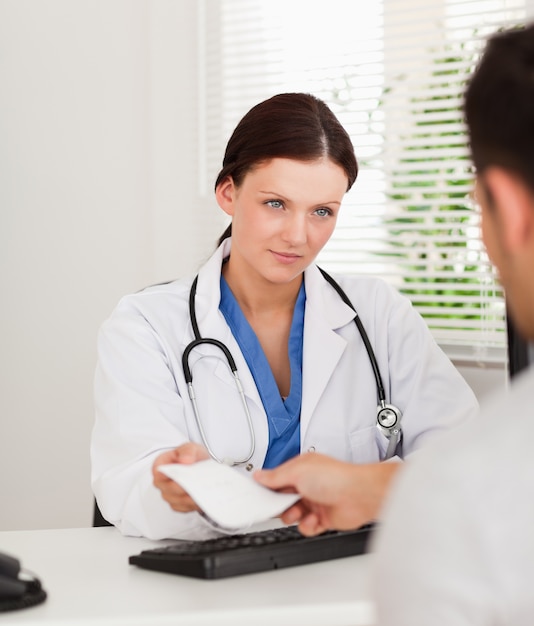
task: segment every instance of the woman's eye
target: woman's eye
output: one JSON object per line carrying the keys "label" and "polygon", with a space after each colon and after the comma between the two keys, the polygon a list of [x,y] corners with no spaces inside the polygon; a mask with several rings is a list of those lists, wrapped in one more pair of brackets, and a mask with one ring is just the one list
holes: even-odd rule
{"label": "woman's eye", "polygon": [[318,208],[315,212],[318,216],[323,217],[325,217],[331,215],[332,213],[330,209],[323,207],[322,208]]}
{"label": "woman's eye", "polygon": [[283,207],[283,203],[281,201],[277,200],[271,200],[266,203],[269,207],[276,208],[276,209],[281,208]]}

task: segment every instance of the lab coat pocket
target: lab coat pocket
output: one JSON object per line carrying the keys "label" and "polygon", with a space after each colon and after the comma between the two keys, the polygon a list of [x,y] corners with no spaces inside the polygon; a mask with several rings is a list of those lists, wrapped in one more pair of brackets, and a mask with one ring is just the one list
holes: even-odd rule
{"label": "lab coat pocket", "polygon": [[350,435],[350,443],[352,459],[352,462],[357,463],[371,463],[380,461],[380,452],[377,439],[378,432],[375,426],[366,427],[353,432]]}

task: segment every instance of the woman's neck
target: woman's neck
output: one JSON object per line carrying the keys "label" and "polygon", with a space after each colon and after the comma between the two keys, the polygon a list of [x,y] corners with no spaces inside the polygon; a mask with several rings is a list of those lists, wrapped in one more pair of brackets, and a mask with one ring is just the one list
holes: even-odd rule
{"label": "woman's neck", "polygon": [[277,284],[262,279],[256,275],[255,276],[242,272],[233,271],[231,260],[223,264],[222,273],[239,305],[244,313],[255,315],[275,314],[284,311],[293,310],[303,279],[303,274],[297,277],[289,283],[283,284]]}

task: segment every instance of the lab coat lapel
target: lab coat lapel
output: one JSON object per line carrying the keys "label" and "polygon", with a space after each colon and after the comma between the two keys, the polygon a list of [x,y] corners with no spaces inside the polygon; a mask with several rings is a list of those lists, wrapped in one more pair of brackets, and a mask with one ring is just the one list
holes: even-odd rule
{"label": "lab coat lapel", "polygon": [[301,418],[301,437],[304,435],[318,403],[327,386],[335,374],[336,367],[343,354],[347,344],[344,338],[339,335],[336,330],[352,322],[354,314],[350,308],[344,304],[338,295],[322,276],[316,266],[312,266],[305,272],[305,283],[307,300],[304,327],[303,384]]}

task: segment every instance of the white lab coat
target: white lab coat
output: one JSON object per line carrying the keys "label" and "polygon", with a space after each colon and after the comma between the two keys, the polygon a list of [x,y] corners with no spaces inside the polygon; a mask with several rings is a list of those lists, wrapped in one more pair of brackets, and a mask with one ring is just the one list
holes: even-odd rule
{"label": "white lab coat", "polygon": [[[95,393],[96,417],[91,446],[93,488],[103,515],[128,535],[143,535],[150,538],[211,536],[214,532],[198,513],[174,513],[152,484],[151,466],[157,455],[191,440],[201,442],[182,368],[182,353],[193,337],[188,306],[191,278],[149,288],[123,298],[99,333]],[[385,456],[388,441],[376,428],[377,391],[373,372],[350,308],[340,298],[314,265],[305,271],[306,303],[304,330],[301,426],[301,451],[313,450],[347,461],[362,463],[378,461]],[[435,432],[455,426],[475,414],[478,407],[474,394],[434,341],[421,317],[414,310],[408,300],[382,281],[372,278],[337,277],[359,314],[374,349],[388,400],[403,411],[402,457],[418,448]],[[250,434],[235,384],[222,354],[212,347],[201,345],[189,355],[202,423],[212,449],[221,458],[243,458],[249,448]],[[226,240],[199,272],[196,300],[196,312],[201,335],[223,341],[234,356],[251,415],[257,444],[250,464],[255,470],[262,467],[268,444],[268,421],[250,370],[219,308],[221,263],[230,251],[231,240]]]}

